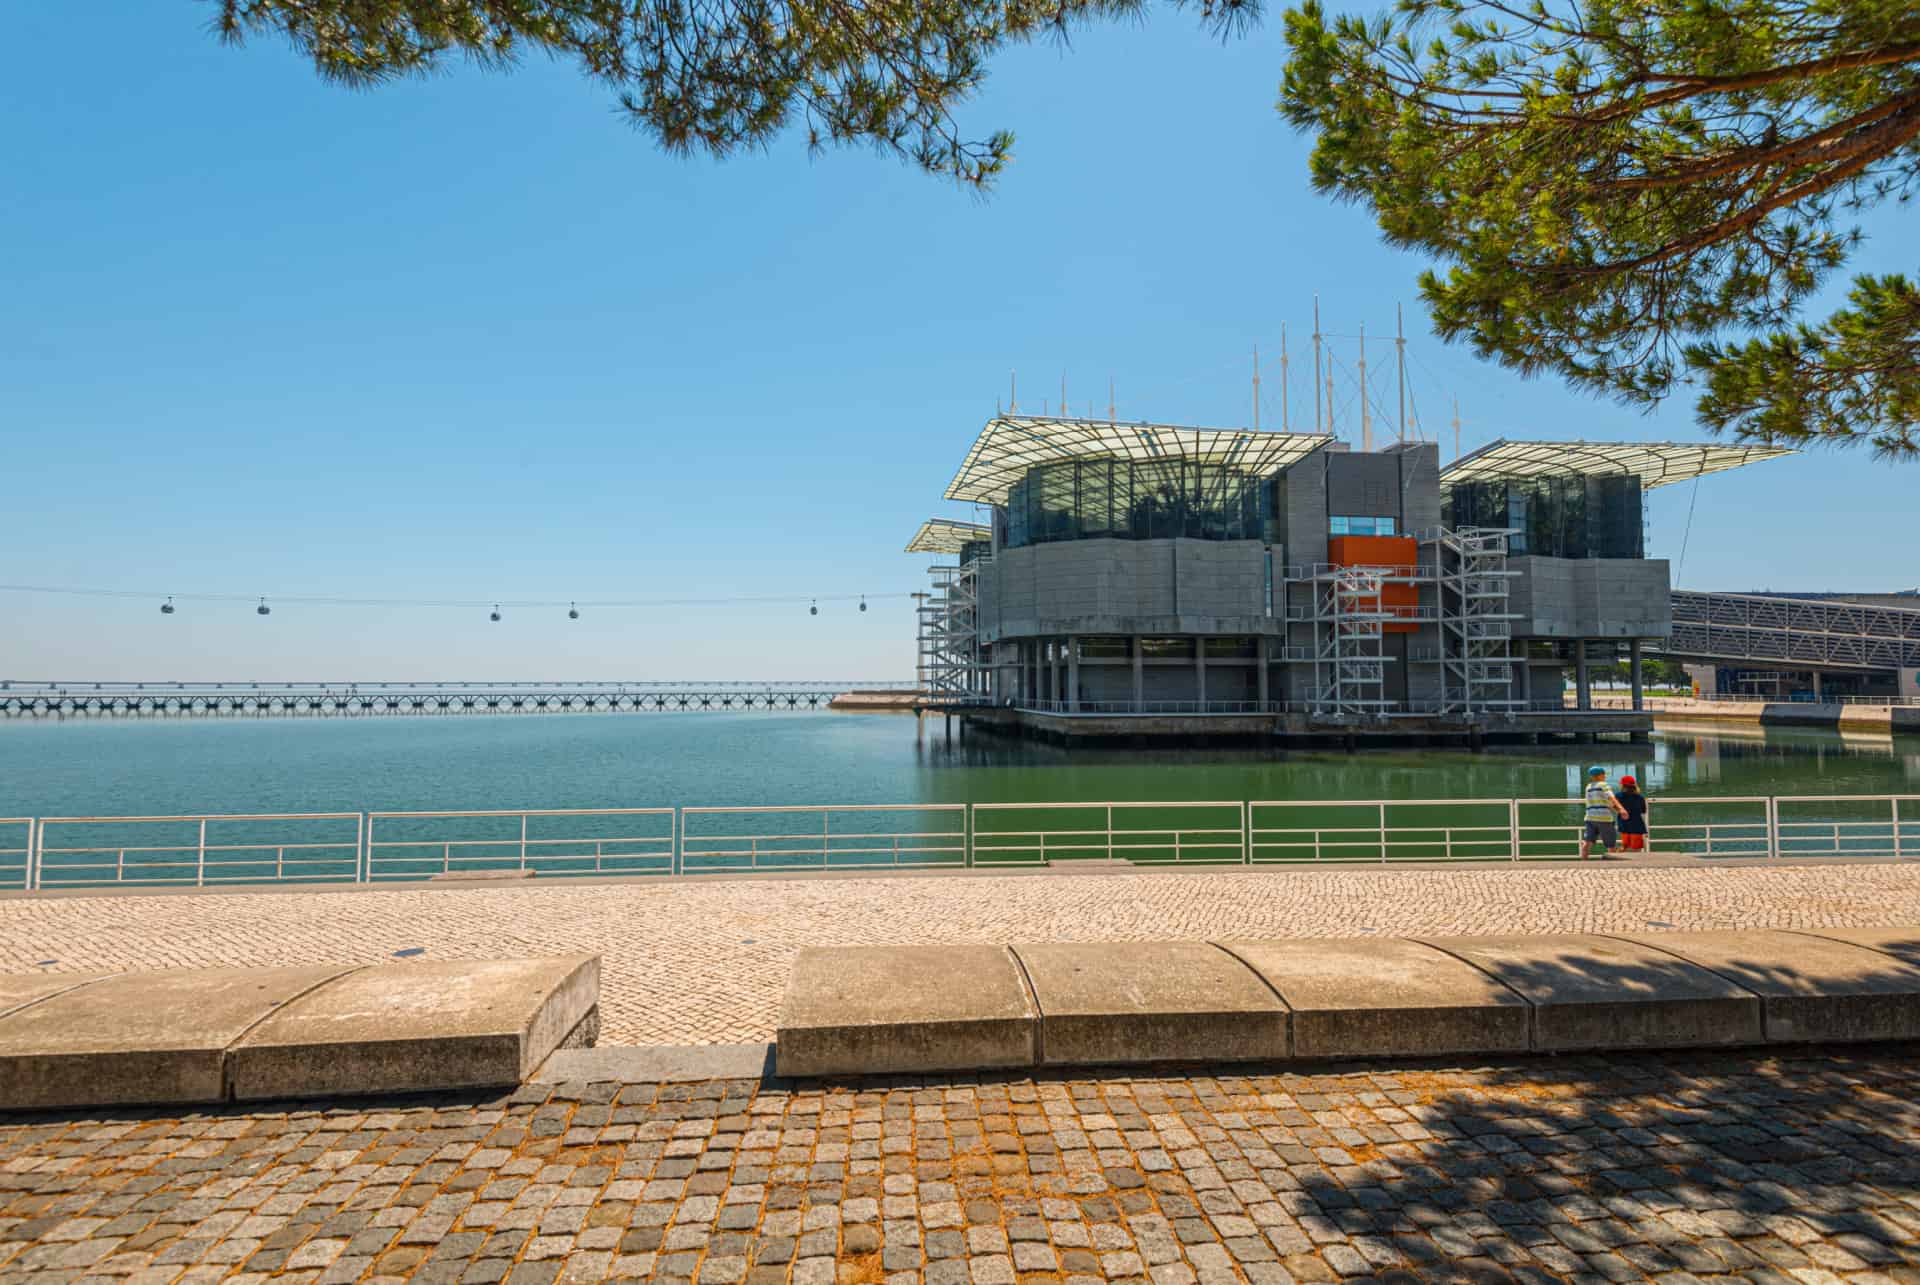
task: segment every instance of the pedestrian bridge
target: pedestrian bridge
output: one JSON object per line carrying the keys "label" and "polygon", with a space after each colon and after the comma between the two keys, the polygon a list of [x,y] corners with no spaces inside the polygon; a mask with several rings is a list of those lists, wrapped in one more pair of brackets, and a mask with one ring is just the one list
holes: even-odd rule
{"label": "pedestrian bridge", "polygon": [[1673,636],[1658,649],[1669,657],[1714,662],[1763,662],[1810,669],[1865,671],[1920,669],[1920,608],[1907,608],[1827,598],[1674,590],[1672,596]]}
{"label": "pedestrian bridge", "polygon": [[27,682],[0,679],[0,718],[153,715],[196,716],[353,716],[675,711],[825,710],[838,694],[913,687],[907,681],[675,682],[296,682]]}

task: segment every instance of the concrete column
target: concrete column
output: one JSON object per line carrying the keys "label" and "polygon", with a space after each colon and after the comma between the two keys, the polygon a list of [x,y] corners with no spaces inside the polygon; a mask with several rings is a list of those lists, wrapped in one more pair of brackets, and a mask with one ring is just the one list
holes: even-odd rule
{"label": "concrete column", "polygon": [[1270,676],[1268,653],[1268,637],[1263,634],[1256,637],[1256,657],[1257,671],[1256,688],[1257,700],[1264,709],[1269,700]]}
{"label": "concrete column", "polygon": [[1819,702],[1823,700],[1822,672],[1816,669],[1812,673],[1812,692],[1815,702]]}
{"label": "concrete column", "polygon": [[1193,641],[1195,646],[1196,688],[1196,699],[1204,703],[1207,697],[1205,638],[1195,637]]}
{"label": "concrete column", "polygon": [[1643,668],[1642,641],[1636,638],[1630,641],[1629,665],[1630,673],[1631,705],[1634,711],[1644,710]]}
{"label": "concrete column", "polygon": [[1144,700],[1143,652],[1141,636],[1135,635],[1130,638],[1132,677],[1132,698],[1137,708]]}
{"label": "concrete column", "polygon": [[1080,684],[1079,679],[1079,660],[1077,638],[1067,637],[1065,644],[1068,650],[1068,670],[1066,698],[1068,710],[1077,710],[1079,705]]}
{"label": "concrete column", "polygon": [[1580,710],[1588,710],[1592,709],[1589,664],[1586,639],[1575,640],[1576,679],[1576,708]]}
{"label": "concrete column", "polygon": [[1053,655],[1050,668],[1051,699],[1057,702],[1064,700],[1062,678],[1063,664],[1061,654],[1061,639],[1052,639]]}

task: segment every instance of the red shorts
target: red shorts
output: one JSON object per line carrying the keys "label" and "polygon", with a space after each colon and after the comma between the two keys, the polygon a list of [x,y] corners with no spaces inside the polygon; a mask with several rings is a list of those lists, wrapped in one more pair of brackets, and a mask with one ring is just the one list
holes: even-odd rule
{"label": "red shorts", "polygon": [[1646,845],[1646,836],[1642,834],[1623,834],[1621,837],[1623,849],[1629,851],[1644,850]]}

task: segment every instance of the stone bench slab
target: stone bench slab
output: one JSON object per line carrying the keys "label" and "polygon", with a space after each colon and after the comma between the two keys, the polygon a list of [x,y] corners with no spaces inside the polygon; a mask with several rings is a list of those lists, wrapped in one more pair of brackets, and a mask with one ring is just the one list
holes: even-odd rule
{"label": "stone bench slab", "polygon": [[226,1049],[248,1030],[284,1005],[351,970],[347,964],[303,967],[184,969],[122,974],[52,995],[0,1018],[0,1107],[13,1109],[118,1105],[161,1102],[204,1103],[224,1100]]}
{"label": "stone bench slab", "polygon": [[1896,958],[1912,966],[1920,967],[1920,928],[1908,927],[1865,927],[1861,928],[1829,928],[1798,930],[1801,934],[1868,948]]}
{"label": "stone bench slab", "polygon": [[1526,1052],[1530,1047],[1529,1006],[1519,995],[1475,967],[1429,945],[1410,940],[1368,938],[1225,942],[1221,944],[1275,989],[1292,1011],[1292,1051],[1296,1057],[1423,1056],[1464,1053]]}
{"label": "stone bench slab", "polygon": [[1765,1039],[1772,1042],[1891,1040],[1920,1038],[1920,967],[1866,946],[1790,931],[1730,931],[1634,935],[1633,940],[1661,949],[1713,971],[1762,997]]}
{"label": "stone bench slab", "polygon": [[598,989],[598,957],[566,959],[174,970],[110,975],[35,975],[0,979],[0,1110],[221,1102],[229,1099],[450,1089],[518,1084],[567,1037],[591,1036]]}
{"label": "stone bench slab", "polygon": [[1664,950],[1631,940],[1594,935],[1494,936],[1421,939],[1477,967],[1533,1005],[1533,1050],[1543,1052],[1707,1046],[1762,1043],[1761,1008],[1758,996],[1726,978]]}
{"label": "stone bench slab", "polygon": [[781,1076],[814,1076],[847,1073],[900,1073],[1032,1066],[1035,1060],[1037,1012],[1018,963],[1006,946],[956,946],[804,948],[796,959],[778,1025],[775,1063]]}
{"label": "stone bench slab", "polygon": [[1040,1062],[1045,1065],[1122,1064],[1179,1061],[1238,1061],[1288,1056],[1288,1010],[1275,992],[1238,958],[1206,942],[1152,942],[1148,943],[1055,943],[1012,947],[1031,981],[1041,1017]]}
{"label": "stone bench slab", "polygon": [[517,1085],[589,1018],[598,1004],[599,956],[475,961],[422,961],[365,968],[346,975],[260,1022],[230,1049],[227,1059],[231,1096],[240,1101],[324,1095],[422,1091]]}

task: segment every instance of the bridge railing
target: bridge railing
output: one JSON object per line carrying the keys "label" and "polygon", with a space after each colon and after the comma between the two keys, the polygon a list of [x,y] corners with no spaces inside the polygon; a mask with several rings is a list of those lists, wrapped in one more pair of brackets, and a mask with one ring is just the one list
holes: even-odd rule
{"label": "bridge railing", "polygon": [[968,865],[971,853],[968,805],[958,804],[695,807],[681,809],[680,872],[688,874],[749,870],[916,868]]}
{"label": "bridge railing", "polygon": [[1073,860],[1124,860],[1140,864],[1243,864],[1246,859],[1245,803],[1237,802],[1034,802],[1030,803],[973,803],[973,862],[975,866],[1041,864]]}
{"label": "bridge railing", "polygon": [[44,817],[31,824],[32,846],[25,872],[28,888],[79,887],[119,884],[183,884],[195,886],[246,883],[350,883],[359,881],[366,815],[356,812],[115,817]]}
{"label": "bridge railing", "polygon": [[[1079,860],[1120,860],[1142,865],[1390,864],[1565,860],[1577,857],[1584,803],[1566,798],[1016,802],[315,813],[177,816],[0,818],[0,889],[319,883],[366,884],[526,870],[543,877],[673,875],[745,872],[1021,867]],[[1709,859],[1920,859],[1920,794],[1899,795],[1707,796],[1657,795],[1648,800],[1649,848],[1658,855]]]}
{"label": "bridge railing", "polygon": [[620,875],[674,873],[679,825],[675,808],[404,812],[367,813],[364,876],[366,882],[409,880],[450,875],[529,871],[539,875]]}

